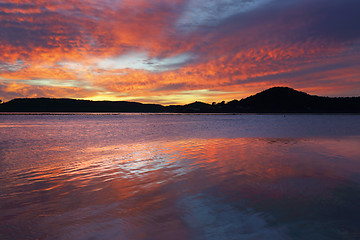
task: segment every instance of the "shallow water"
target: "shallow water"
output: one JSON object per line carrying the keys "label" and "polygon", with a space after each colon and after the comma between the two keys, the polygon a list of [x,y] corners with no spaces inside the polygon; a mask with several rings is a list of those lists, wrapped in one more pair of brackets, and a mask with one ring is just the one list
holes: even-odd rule
{"label": "shallow water", "polygon": [[70,115],[0,115],[0,239],[255,239],[360,239],[360,115],[238,115],[114,114]]}

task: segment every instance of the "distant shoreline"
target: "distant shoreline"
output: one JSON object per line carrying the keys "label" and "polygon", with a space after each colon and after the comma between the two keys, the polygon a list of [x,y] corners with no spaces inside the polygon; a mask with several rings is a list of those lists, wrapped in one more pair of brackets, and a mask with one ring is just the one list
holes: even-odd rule
{"label": "distant shoreline", "polygon": [[225,115],[223,116],[230,115],[245,115],[243,116],[250,115],[282,115],[286,116],[303,115],[360,115],[360,113],[154,113],[148,112],[150,113],[138,112],[0,112],[0,115],[40,115],[38,116],[46,115],[50,116],[52,115],[56,116],[67,115],[71,116],[72,115],[110,115],[147,115],[170,115],[168,116],[175,115],[173,116],[180,115]]}
{"label": "distant shoreline", "polygon": [[45,98],[19,98],[0,104],[0,114],[19,114],[40,113],[49,115],[52,114],[69,114],[73,113],[84,114],[115,114],[119,113],[128,114],[140,113],[173,114],[281,114],[360,114],[360,97],[326,97],[311,95],[286,87],[274,87],[240,100],[233,100],[225,103],[225,101],[211,104],[200,102],[196,102],[184,105],[173,105],[165,106],[158,104],[145,104],[136,102],[118,101],[98,101],[67,99]]}

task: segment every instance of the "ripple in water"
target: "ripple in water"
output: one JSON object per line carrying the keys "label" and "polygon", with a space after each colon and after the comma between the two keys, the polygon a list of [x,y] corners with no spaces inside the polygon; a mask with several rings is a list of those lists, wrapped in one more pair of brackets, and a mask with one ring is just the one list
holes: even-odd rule
{"label": "ripple in water", "polygon": [[[170,116],[178,121],[169,128],[169,116],[126,116],[122,120],[121,116],[55,116],[51,119],[46,115],[13,123],[17,126],[12,128],[11,123],[5,121],[1,129],[0,166],[0,239],[277,239],[359,239],[360,235],[360,173],[360,136],[355,134],[343,134],[312,136],[277,136],[271,130],[258,133],[254,136],[246,132],[239,132],[235,123],[240,123],[247,129],[254,129],[253,116],[193,116]],[[160,135],[161,131],[174,131],[173,126],[178,126],[179,135],[168,137]],[[219,126],[212,134],[206,133],[206,127]],[[44,122],[55,121],[56,125],[35,124],[40,120]],[[128,133],[130,126],[143,128]],[[265,120],[261,116],[264,126],[275,119]],[[18,126],[22,121],[28,123],[23,127]],[[237,137],[227,133],[236,131]],[[267,116],[279,120],[278,116]]]}

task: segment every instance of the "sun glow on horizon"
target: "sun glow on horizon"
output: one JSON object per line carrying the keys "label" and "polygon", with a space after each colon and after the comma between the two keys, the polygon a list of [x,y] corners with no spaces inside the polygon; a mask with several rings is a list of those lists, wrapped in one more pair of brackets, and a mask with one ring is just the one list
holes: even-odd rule
{"label": "sun glow on horizon", "polygon": [[360,96],[360,32],[357,24],[360,18],[355,9],[359,9],[360,3],[352,0],[327,3],[319,0],[301,2],[291,0],[285,4],[278,0],[266,0],[246,1],[224,0],[212,2],[200,0],[112,1],[81,1],[65,0],[62,5],[55,1],[21,1],[10,0],[1,3],[0,22],[1,39],[0,44],[0,99],[6,101],[19,97],[49,97],[103,100],[115,100],[138,101],[146,103],[179,104],[201,101],[208,103],[240,99],[273,86],[287,86],[313,94],[329,96]]}

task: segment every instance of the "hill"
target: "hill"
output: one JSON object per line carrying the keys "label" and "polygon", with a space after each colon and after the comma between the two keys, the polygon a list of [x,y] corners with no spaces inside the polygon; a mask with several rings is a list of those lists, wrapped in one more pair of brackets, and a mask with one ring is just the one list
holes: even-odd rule
{"label": "hill", "polygon": [[231,105],[230,109],[235,108],[243,112],[273,113],[360,113],[360,97],[353,97],[335,98],[315,96],[286,87],[274,87],[234,103],[227,103]]}
{"label": "hill", "polygon": [[164,107],[162,105],[154,104],[144,104],[135,102],[119,101],[94,101],[86,100],[64,99],[42,98],[18,98],[2,104],[0,106],[0,111],[5,112],[160,112],[164,111]]}
{"label": "hill", "polygon": [[164,106],[157,104],[144,104],[135,102],[117,101],[96,101],[67,99],[41,98],[19,98],[0,104],[0,112],[152,112],[157,113],[161,112],[180,113],[360,113],[360,97],[342,97],[334,98],[311,95],[286,87],[274,87],[240,100],[234,100],[227,103],[223,102],[210,104],[199,102],[183,105],[176,105]]}

